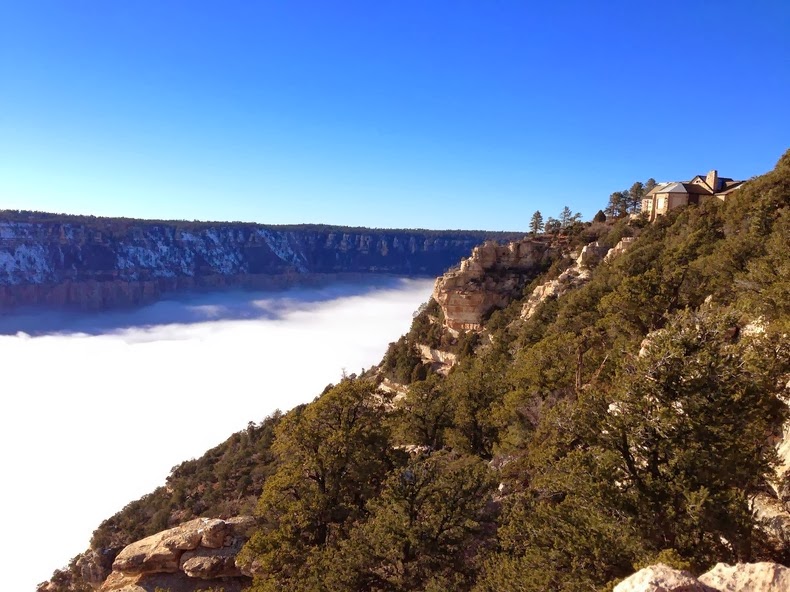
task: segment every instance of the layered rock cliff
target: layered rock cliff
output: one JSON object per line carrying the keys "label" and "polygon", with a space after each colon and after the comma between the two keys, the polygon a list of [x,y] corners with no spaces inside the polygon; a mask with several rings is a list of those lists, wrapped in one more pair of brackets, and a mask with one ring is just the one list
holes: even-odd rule
{"label": "layered rock cliff", "polygon": [[462,261],[459,267],[446,273],[436,281],[432,297],[440,304],[443,313],[445,326],[452,331],[477,330],[487,315],[499,308],[503,308],[521,293],[526,284],[547,268],[550,263],[560,255],[560,249],[547,241],[526,238],[503,246],[490,241],[474,249],[470,257]]}
{"label": "layered rock cliff", "polygon": [[255,521],[252,517],[242,516],[226,520],[199,518],[130,544],[119,553],[112,565],[112,571],[101,585],[100,592],[140,592],[157,589],[164,589],[174,592],[190,592],[209,589],[221,589],[227,592],[240,591],[252,582],[248,574],[244,574],[236,565],[235,558],[241,547],[249,539],[248,534]]}
{"label": "layered rock cliff", "polygon": [[42,215],[21,216],[17,213],[0,211],[0,311],[23,305],[40,305],[91,310],[138,305],[153,301],[167,293],[187,290],[235,287],[256,288],[279,287],[320,275],[331,277],[371,273],[431,276],[439,274],[487,238],[513,238],[512,234],[459,231],[379,230],[317,226],[274,227],[254,224],[162,222]]}
{"label": "layered rock cliff", "polygon": [[608,262],[624,252],[634,239],[629,237],[621,240],[613,249],[593,241],[575,252],[544,239],[540,240],[526,238],[501,245],[494,242],[488,242],[475,248],[469,258],[463,260],[458,267],[447,272],[436,281],[432,297],[441,307],[445,327],[453,332],[480,329],[484,320],[494,310],[503,308],[521,295],[526,285],[546,269],[554,261],[562,257],[571,259],[570,266],[554,279],[548,280],[535,288],[524,303],[521,317],[528,319],[547,298],[558,297],[588,281],[593,268],[603,261]]}

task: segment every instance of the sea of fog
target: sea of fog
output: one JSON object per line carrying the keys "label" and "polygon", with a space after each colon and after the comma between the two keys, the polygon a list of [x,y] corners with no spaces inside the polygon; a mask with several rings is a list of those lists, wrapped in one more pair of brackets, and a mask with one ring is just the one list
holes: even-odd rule
{"label": "sea of fog", "polygon": [[0,363],[2,370],[3,409],[0,436],[3,464],[0,503],[4,528],[2,539],[3,555],[14,565],[4,573],[5,589],[29,591],[87,546],[94,527],[128,503],[162,484],[172,467],[184,460],[197,457],[252,421],[259,422],[276,409],[286,410],[314,398],[329,383],[379,362],[388,344],[409,329],[413,312],[430,296],[431,280],[378,279],[365,283],[335,283],[325,287],[274,292],[215,293],[162,302],[131,312],[88,314],[24,313],[0,317]]}

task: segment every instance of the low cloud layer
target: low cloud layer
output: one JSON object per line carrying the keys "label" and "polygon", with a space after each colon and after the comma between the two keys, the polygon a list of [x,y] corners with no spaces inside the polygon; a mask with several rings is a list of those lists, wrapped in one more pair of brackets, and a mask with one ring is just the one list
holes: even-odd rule
{"label": "low cloud layer", "polygon": [[326,288],[263,293],[212,294],[177,302],[164,302],[133,313],[98,315],[20,315],[0,321],[0,360],[3,370],[4,411],[0,442],[5,455],[3,505],[6,512],[8,556],[24,557],[25,564],[16,566],[9,589],[30,590],[87,545],[92,531],[101,520],[164,482],[170,468],[184,460],[198,456],[253,420],[258,422],[277,408],[284,410],[313,399],[329,382],[337,382],[343,371],[356,372],[379,361],[388,344],[408,329],[413,311],[429,297],[431,282],[424,280],[402,280],[371,284],[334,284]]}

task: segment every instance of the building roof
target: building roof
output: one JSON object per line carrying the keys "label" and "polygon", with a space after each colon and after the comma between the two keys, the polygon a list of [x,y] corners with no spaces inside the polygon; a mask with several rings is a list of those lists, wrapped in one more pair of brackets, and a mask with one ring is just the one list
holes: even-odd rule
{"label": "building roof", "polygon": [[670,183],[667,183],[665,187],[655,193],[688,193],[684,183],[678,182],[674,182]]}
{"label": "building roof", "polygon": [[722,196],[726,195],[735,190],[739,189],[746,181],[731,181],[726,183],[724,187],[720,191],[716,192],[715,196]]}
{"label": "building roof", "polygon": [[714,191],[712,191],[707,184],[701,185],[689,182],[681,184],[686,188],[687,192],[691,194],[704,195],[712,195]]}
{"label": "building roof", "polygon": [[655,185],[652,189],[645,194],[645,198],[653,195],[662,191],[664,187],[671,185],[673,183],[669,183],[665,182],[663,183],[659,183]]}
{"label": "building roof", "polygon": [[725,177],[717,177],[717,188],[711,188],[707,183],[707,176],[697,175],[687,182],[666,182],[657,184],[655,187],[645,194],[644,198],[650,198],[659,193],[686,193],[694,195],[724,195],[743,184],[746,181],[738,181]]}

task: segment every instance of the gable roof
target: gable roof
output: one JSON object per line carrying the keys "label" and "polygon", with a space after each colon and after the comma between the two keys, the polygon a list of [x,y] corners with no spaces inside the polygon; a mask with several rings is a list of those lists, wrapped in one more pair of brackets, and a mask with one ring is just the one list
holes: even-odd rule
{"label": "gable roof", "polygon": [[684,183],[678,182],[667,183],[664,188],[656,193],[688,193],[687,189]]}
{"label": "gable roof", "polygon": [[712,195],[713,192],[706,183],[702,185],[697,184],[688,182],[690,183],[683,183],[683,185],[686,189],[688,193],[692,194],[703,195]]}
{"label": "gable roof", "polygon": [[740,188],[746,181],[735,181],[729,180],[731,181],[726,182],[720,191],[716,192],[715,196],[724,196],[735,190]]}

